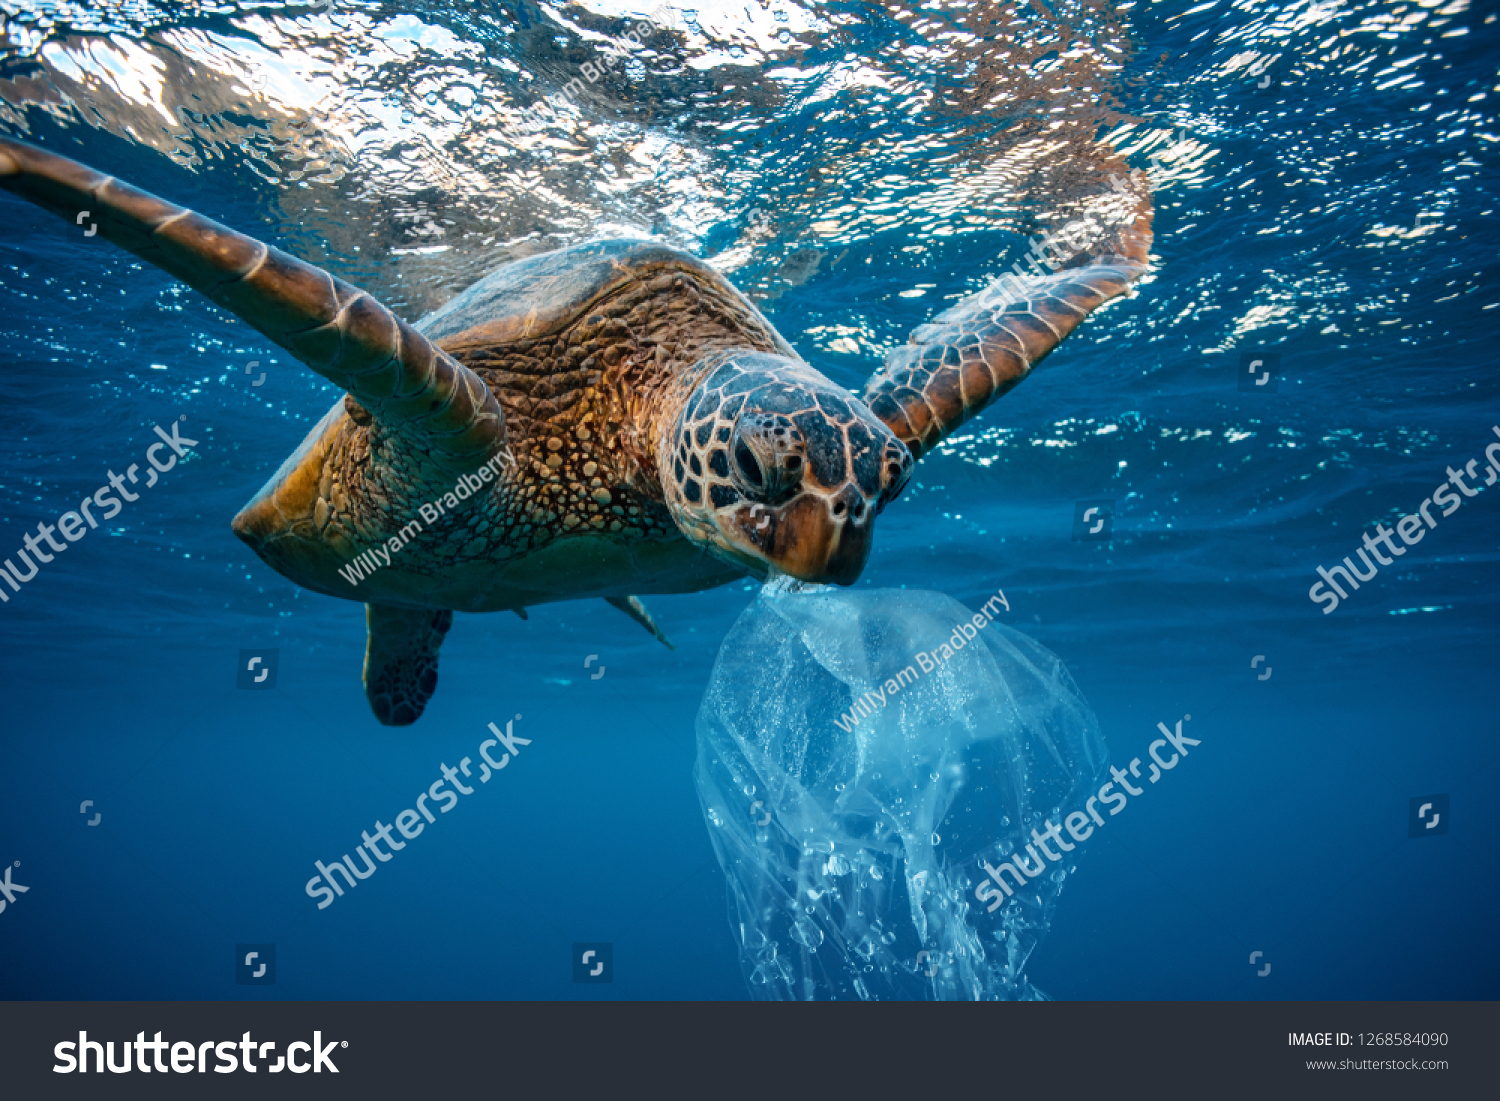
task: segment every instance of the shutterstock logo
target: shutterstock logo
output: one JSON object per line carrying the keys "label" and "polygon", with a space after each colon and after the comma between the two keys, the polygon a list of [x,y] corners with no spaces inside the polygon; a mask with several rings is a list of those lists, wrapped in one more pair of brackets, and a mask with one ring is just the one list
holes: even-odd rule
{"label": "shutterstock logo", "polygon": [[1277,393],[1280,370],[1280,353],[1252,351],[1242,353],[1240,366],[1238,387],[1241,392],[1264,393]]}
{"label": "shutterstock logo", "polygon": [[237,678],[237,688],[247,690],[266,690],[275,688],[279,662],[279,647],[268,649],[241,649]]}
{"label": "shutterstock logo", "polygon": [[[389,825],[376,818],[373,837],[369,829],[361,831],[362,843],[353,847],[358,862],[347,852],[339,859],[326,866],[320,859],[313,862],[319,872],[305,884],[305,894],[319,900],[317,908],[323,910],[374,874],[376,870],[423,833],[427,826],[438,821],[436,814],[447,814],[460,804],[460,796],[469,796],[500,774],[531,740],[516,733],[513,725],[523,717],[518,713],[501,731],[493,722],[487,725],[494,736],[482,742],[477,749],[479,759],[477,773],[471,766],[477,764],[471,756],[462,756],[456,768],[442,762],[439,766],[442,776],[416,797],[413,807],[402,810]],[[497,748],[503,749],[498,759],[491,752]],[[429,799],[438,806],[436,813],[428,804]],[[404,841],[394,836],[398,831]]]}
{"label": "shutterstock logo", "polygon": [[1112,528],[1114,516],[1114,501],[1110,499],[1092,499],[1076,501],[1072,536],[1074,541],[1109,541],[1112,537]]}
{"label": "shutterstock logo", "polygon": [[239,985],[265,985],[274,984],[276,980],[276,957],[274,944],[236,944],[235,982]]}
{"label": "shutterstock logo", "polygon": [[239,1041],[164,1041],[159,1030],[152,1041],[147,1041],[143,1030],[133,1040],[120,1041],[120,1062],[116,1064],[115,1041],[101,1042],[89,1039],[87,1031],[79,1031],[77,1041],[61,1041],[54,1046],[54,1074],[89,1073],[91,1062],[95,1073],[152,1073],[207,1073],[211,1056],[216,1060],[211,1071],[227,1075],[242,1069],[249,1074],[264,1070],[273,1074],[288,1070],[294,1073],[341,1073],[330,1057],[335,1048],[348,1048],[348,1040],[323,1043],[321,1031],[314,1031],[312,1041],[294,1041],[286,1046],[284,1055],[276,1055],[277,1041],[254,1041],[251,1031],[245,1031]]}
{"label": "shutterstock logo", "polygon": [[20,862],[15,860],[14,864],[5,866],[3,876],[0,880],[0,912],[4,911],[8,906],[16,901],[16,896],[27,892],[29,888],[12,881],[12,871],[14,867],[19,867]]}
{"label": "shutterstock logo", "polygon": [[1411,797],[1409,807],[1409,837],[1416,838],[1432,836],[1447,833],[1449,828],[1449,797],[1446,793],[1434,795]]}
{"label": "shutterstock logo", "polygon": [[578,983],[612,983],[613,945],[608,942],[595,942],[591,943],[575,943],[573,947],[573,982]]}

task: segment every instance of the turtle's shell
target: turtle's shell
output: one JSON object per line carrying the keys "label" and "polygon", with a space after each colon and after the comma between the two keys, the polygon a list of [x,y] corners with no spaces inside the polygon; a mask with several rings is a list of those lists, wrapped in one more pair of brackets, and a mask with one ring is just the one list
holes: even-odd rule
{"label": "turtle's shell", "polygon": [[[305,587],[331,595],[394,605],[487,610],[593,595],[691,591],[722,583],[733,574],[675,531],[644,531],[630,539],[586,532],[580,523],[562,542],[512,558],[506,555],[492,559],[471,550],[449,569],[407,576],[405,555],[374,573],[355,589],[339,574],[361,548],[377,544],[396,530],[420,502],[407,502],[391,530],[352,540],[338,534],[347,529],[341,519],[355,495],[348,492],[349,481],[374,459],[341,399],[234,520],[234,529],[275,569]],[[769,324],[716,270],[683,252],[650,241],[624,239],[594,241],[512,262],[492,272],[414,326],[462,363],[484,361],[497,349],[531,344],[574,325],[595,305],[630,284],[669,287],[680,273],[732,306],[731,313],[756,331],[743,341],[747,346],[794,355]],[[537,407],[553,403],[525,398],[518,409],[510,392],[497,392],[508,418],[512,446],[523,455],[530,436],[543,427],[552,435],[573,439],[572,432],[538,419]],[[511,516],[493,516],[496,547],[511,546],[501,534]],[[605,449],[613,445],[595,436],[588,446]],[[601,478],[610,464],[597,455]]]}
{"label": "turtle's shell", "polygon": [[632,279],[651,279],[658,270],[690,270],[708,284],[723,284],[723,276],[689,255],[657,243],[628,239],[595,241],[509,263],[489,274],[417,323],[416,328],[449,352],[459,355],[468,348],[503,345],[544,336],[568,326],[594,303]]}

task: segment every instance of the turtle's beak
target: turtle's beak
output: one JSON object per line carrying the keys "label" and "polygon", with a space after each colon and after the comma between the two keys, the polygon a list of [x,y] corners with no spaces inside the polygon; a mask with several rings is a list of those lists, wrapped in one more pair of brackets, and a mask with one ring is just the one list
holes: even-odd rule
{"label": "turtle's beak", "polygon": [[785,506],[774,510],[759,506],[746,506],[736,511],[734,519],[739,542],[748,543],[754,558],[804,582],[851,585],[858,579],[869,556],[873,535],[875,510],[854,485],[846,485],[832,495],[810,492],[800,494]]}

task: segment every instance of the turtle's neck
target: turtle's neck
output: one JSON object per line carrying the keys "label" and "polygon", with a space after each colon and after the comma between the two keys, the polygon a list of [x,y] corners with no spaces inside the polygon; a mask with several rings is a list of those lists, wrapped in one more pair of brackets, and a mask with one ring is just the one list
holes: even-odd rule
{"label": "turtle's neck", "polygon": [[619,435],[616,441],[620,479],[659,500],[663,498],[657,465],[667,436],[704,379],[725,362],[744,352],[767,352],[796,359],[795,353],[754,306],[721,277],[711,284],[691,271],[677,270],[621,290],[619,298],[641,297],[628,317],[629,337],[618,365],[607,369],[604,386],[617,410]]}

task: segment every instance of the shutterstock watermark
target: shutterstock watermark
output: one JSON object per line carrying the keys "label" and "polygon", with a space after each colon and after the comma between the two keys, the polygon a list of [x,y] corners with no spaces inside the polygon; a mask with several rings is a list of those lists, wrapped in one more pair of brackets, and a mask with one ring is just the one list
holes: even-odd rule
{"label": "shutterstock watermark", "polygon": [[[1028,251],[990,285],[989,291],[1013,298],[1024,298],[1029,280],[1042,278],[1060,271],[1063,265],[1081,253],[1113,237],[1118,244],[1118,232],[1123,220],[1106,221],[1091,212],[1060,227],[1030,238]],[[1111,175],[1110,186],[1116,194],[1134,199],[1137,195],[1128,185],[1125,177]],[[1145,176],[1137,169],[1131,178],[1140,183]]]}
{"label": "shutterstock watermark", "polygon": [[[1448,480],[1438,485],[1414,513],[1403,517],[1392,529],[1378,523],[1373,538],[1367,531],[1363,536],[1364,546],[1355,552],[1367,572],[1361,572],[1350,556],[1343,557],[1343,564],[1327,569],[1319,565],[1317,572],[1321,579],[1308,590],[1309,598],[1319,604],[1327,601],[1322,614],[1331,614],[1349,595],[1334,577],[1340,574],[1351,592],[1374,579],[1380,566],[1389,566],[1410,547],[1416,545],[1437,523],[1429,509],[1436,504],[1441,510],[1440,516],[1445,518],[1458,510],[1467,498],[1476,497],[1482,488],[1493,485],[1500,476],[1500,442],[1488,444],[1484,456],[1486,478],[1481,486],[1477,481],[1480,459],[1470,459],[1462,469],[1447,468]],[[1492,426],[1492,432],[1500,439],[1500,425]],[[1404,546],[1397,546],[1393,539],[1398,534]],[[1465,477],[1477,484],[1473,489],[1464,481]],[[1389,555],[1381,554],[1381,545]]]}
{"label": "shutterstock watermark", "polygon": [[[150,488],[156,486],[160,475],[174,469],[177,461],[199,442],[179,435],[179,422],[187,420],[184,414],[171,424],[170,433],[157,425],[153,427],[161,442],[154,443],[145,451],[149,466],[144,484],[137,479],[140,464],[131,464],[123,476],[107,470],[108,483],[80,502],[77,509],[62,513],[55,524],[39,523],[36,534],[22,537],[26,548],[15,555],[25,567],[24,571],[9,557],[0,567],[0,578],[16,593],[20,592],[20,586],[36,578],[41,565],[50,563],[72,543],[78,542],[92,529],[98,528],[100,520],[111,520],[124,509],[121,499],[134,503],[141,495],[130,490],[126,484]],[[0,585],[0,603],[8,603],[11,597]],[[168,448],[173,452],[163,463],[158,454]],[[60,533],[67,542],[59,542],[53,535],[54,531]],[[92,513],[94,506],[101,510],[97,519]],[[42,549],[43,540],[50,549]]]}
{"label": "shutterstock watermark", "polygon": [[[396,815],[391,826],[376,818],[373,838],[369,830],[361,831],[362,841],[354,850],[365,870],[360,871],[349,854],[329,865],[314,860],[319,873],[306,883],[305,893],[318,900],[318,910],[325,909],[344,894],[344,889],[334,877],[337,872],[350,888],[373,875],[379,865],[392,860],[394,852],[402,850],[437,819],[426,803],[430,799],[439,804],[439,813],[449,813],[459,804],[459,797],[473,794],[477,788],[465,784],[461,778],[472,778],[472,757],[464,756],[456,769],[440,762],[442,777],[416,798],[415,809],[405,809]],[[488,725],[493,737],[481,743],[477,751],[480,759],[478,783],[486,784],[519,754],[519,747],[531,744],[531,740],[514,734],[513,726],[522,717],[518,713],[502,733],[493,722]],[[498,760],[491,756],[491,748],[502,746],[504,751]],[[393,828],[406,840],[399,840],[392,834]],[[382,843],[391,851],[382,850]]]}
{"label": "shutterstock watermark", "polygon": [[[987,913],[999,909],[1015,892],[1043,874],[1050,862],[1057,862],[1089,838],[1095,829],[1106,825],[1106,818],[1098,811],[1099,804],[1108,807],[1110,817],[1120,814],[1128,803],[1128,798],[1141,796],[1146,788],[1132,785],[1131,777],[1154,784],[1188,756],[1189,747],[1198,746],[1202,741],[1184,735],[1183,724],[1192,718],[1185,714],[1172,730],[1160,721],[1157,725],[1163,736],[1148,745],[1149,777],[1141,776],[1142,759],[1133,757],[1127,769],[1111,766],[1112,780],[1103,784],[1095,795],[1088,798],[1082,811],[1076,810],[1063,817],[1063,824],[1073,841],[1064,840],[1060,826],[1044,818],[1045,830],[1031,829],[1032,841],[1021,851],[1014,852],[996,866],[982,858],[978,864],[989,875],[976,886],[975,895],[980,902],[988,902]],[[1158,751],[1172,746],[1169,758],[1164,758]],[[1057,852],[1047,846],[1049,842],[1056,844]],[[1003,878],[1007,872],[1014,883]]]}
{"label": "shutterstock watermark", "polygon": [[[1001,589],[997,596],[990,598],[971,619],[956,625],[949,639],[931,651],[919,651],[914,658],[923,673],[931,672],[964,648],[977,634],[979,630],[994,620],[994,609],[1001,605],[1009,612],[1009,605]],[[918,679],[917,667],[908,665],[873,691],[869,691],[857,699],[849,712],[833,721],[846,734],[877,709],[887,706],[890,698]]]}
{"label": "shutterstock watermark", "polygon": [[[340,1073],[330,1055],[336,1047],[348,1048],[348,1040],[323,1042],[323,1032],[315,1030],[311,1041],[295,1041],[287,1044],[284,1055],[275,1055],[276,1041],[256,1041],[249,1030],[238,1040],[214,1041],[164,1041],[160,1031],[155,1031],[153,1040],[146,1041],[144,1031],[138,1032],[134,1041],[120,1040],[121,1061],[115,1064],[115,1041],[89,1040],[87,1031],[79,1031],[77,1041],[61,1041],[53,1048],[57,1063],[52,1069],[55,1074],[90,1073],[91,1062],[95,1073],[151,1073],[213,1073],[230,1074],[242,1069],[249,1074],[263,1069],[272,1074],[288,1070],[294,1073]],[[216,1062],[209,1066],[211,1054]]]}
{"label": "shutterstock watermark", "polygon": [[1090,214],[1083,218],[1031,238],[1028,242],[1028,251],[991,285],[991,289],[1013,297],[1023,297],[1029,280],[1055,274],[1068,260],[1089,248],[1094,242],[1101,241],[1111,235],[1112,229]]}
{"label": "shutterstock watermark", "polygon": [[3,876],[0,876],[0,912],[4,912],[7,906],[16,902],[17,896],[29,892],[30,888],[12,881],[12,868],[20,866],[20,861],[16,860],[13,864],[6,865],[3,870]]}

